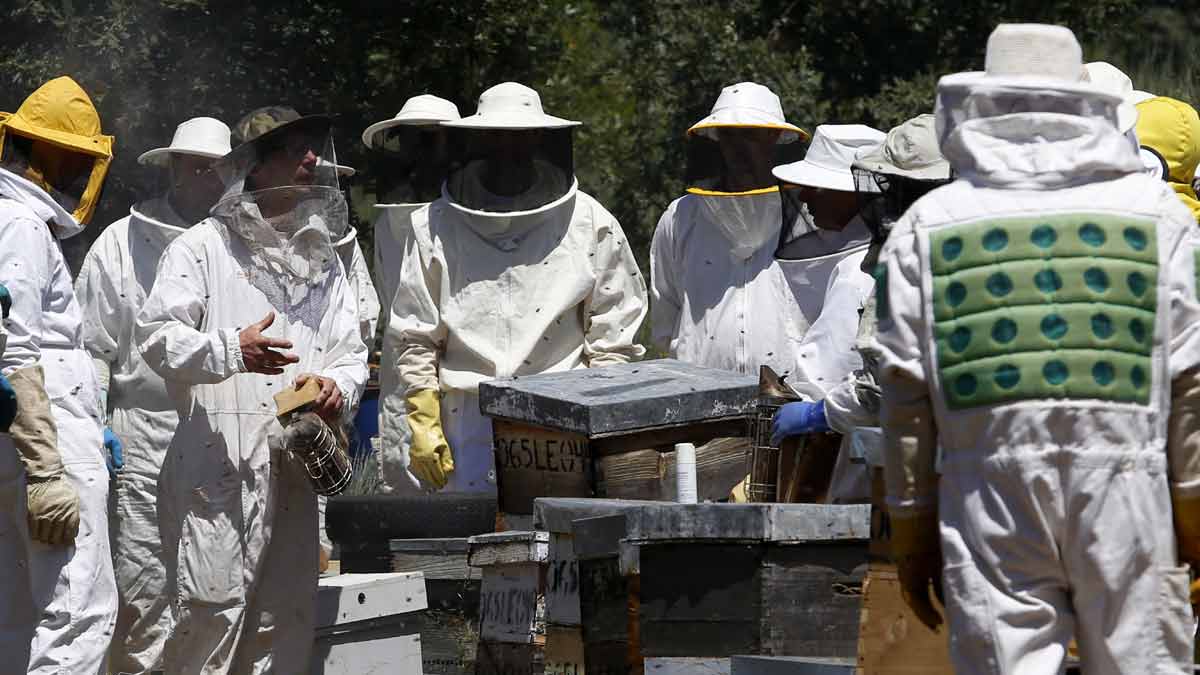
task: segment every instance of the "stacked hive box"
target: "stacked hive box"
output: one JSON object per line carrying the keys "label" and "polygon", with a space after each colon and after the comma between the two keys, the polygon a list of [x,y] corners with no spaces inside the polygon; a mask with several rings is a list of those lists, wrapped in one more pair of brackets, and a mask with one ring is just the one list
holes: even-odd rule
{"label": "stacked hive box", "polygon": [[890,525],[884,505],[883,473],[880,458],[870,458],[875,465],[872,469],[872,512],[869,573],[865,583],[858,649],[858,661],[863,675],[951,675],[954,671],[949,661],[946,629],[933,632],[919,621],[903,600],[895,566],[890,560]]}
{"label": "stacked hive box", "polygon": [[419,571],[425,575],[429,608],[420,617],[420,628],[423,671],[425,675],[473,675],[475,667],[475,654],[477,646],[480,585],[480,571],[468,565],[468,538],[446,538],[442,539],[407,539],[390,541],[394,571]]}
{"label": "stacked hive box", "polygon": [[341,574],[320,579],[317,598],[317,628],[311,672],[320,675],[357,675],[361,673],[384,671],[401,675],[423,675],[420,627],[421,611],[427,607],[424,579],[420,573],[382,574]]}
{"label": "stacked hive box", "polygon": [[638,570],[640,574],[640,649],[648,667],[651,659],[679,657],[727,658],[741,654],[835,657],[855,657],[861,601],[860,589],[867,562],[869,506],[749,504],[654,505],[627,512],[627,536],[638,548]]}
{"label": "stacked hive box", "polygon": [[545,600],[544,596],[546,565],[549,549],[549,538],[546,532],[506,532],[472,537],[469,541],[469,564],[481,570],[479,642],[476,657],[475,674],[480,675],[533,675],[543,673],[545,637]]}
{"label": "stacked hive box", "polygon": [[327,506],[326,527],[328,534],[340,550],[341,572],[376,573],[394,571],[390,541],[399,539],[461,538],[494,531],[497,510],[494,497],[486,494],[436,494],[429,495],[395,496],[391,495],[339,496],[330,499]]}
{"label": "stacked hive box", "polygon": [[[660,485],[665,485],[672,466],[670,456],[659,457],[679,441],[702,445],[716,438],[745,436],[757,393],[757,379],[725,371],[703,368],[668,359],[491,381],[480,384],[480,411],[493,418],[500,509],[503,523],[527,525],[535,497],[591,497],[598,493],[659,499],[672,496]],[[701,489],[703,493],[707,475],[721,476],[713,482],[734,484],[745,463],[745,444],[729,443],[700,453]],[[725,497],[727,487],[714,494],[704,496]]]}
{"label": "stacked hive box", "polygon": [[[547,631],[546,668],[548,673],[580,674],[626,673],[612,668],[614,647],[619,653],[615,659],[624,667],[626,660],[625,647],[616,645],[616,641],[628,642],[607,630],[615,619],[624,633],[628,593],[623,590],[618,609],[601,613],[596,607],[585,608],[585,594],[596,592],[595,583],[607,583],[602,592],[613,593],[618,582],[624,587],[617,568],[617,542],[624,537],[624,519],[615,525],[615,530],[600,531],[593,528],[583,534],[576,530],[579,523],[641,507],[652,502],[594,499],[540,498],[535,501],[534,520],[537,529],[548,531],[550,539],[547,586]],[[613,573],[609,579],[597,574],[598,563],[594,561],[598,553],[612,548],[611,565]]]}

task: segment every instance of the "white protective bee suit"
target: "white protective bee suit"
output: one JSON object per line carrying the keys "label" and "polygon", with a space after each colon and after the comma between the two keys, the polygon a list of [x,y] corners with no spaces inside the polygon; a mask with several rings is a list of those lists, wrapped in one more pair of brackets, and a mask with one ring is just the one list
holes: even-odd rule
{"label": "white protective bee suit", "polygon": [[[394,117],[371,125],[362,133],[362,140],[378,161],[376,193],[382,202],[375,204],[378,214],[374,223],[374,269],[385,320],[389,313],[400,281],[401,267],[407,251],[413,244],[412,215],[439,196],[445,170],[444,130],[439,122],[461,119],[455,103],[427,94],[410,97]],[[397,361],[398,347],[395,333],[386,330],[382,338],[379,405],[380,446],[389,449],[378,458],[390,464],[381,471],[381,490],[386,493],[412,493],[421,491],[420,482],[407,471],[410,437],[404,391],[400,386],[397,370],[390,366]]]}
{"label": "white protective bee suit", "polygon": [[[32,540],[26,522],[27,472],[9,434],[0,434],[0,664],[5,673],[90,675],[102,671],[111,639],[117,604],[106,517],[110,481],[102,452],[102,431],[95,372],[80,339],[81,313],[59,242],[83,231],[102,185],[113,138],[100,134],[100,121],[85,92],[67,77],[49,81],[30,96],[15,115],[0,115],[0,138],[4,139],[4,160],[9,160],[10,143],[16,135],[35,141],[33,154],[81,152],[97,162],[73,212],[68,212],[41,185],[0,168],[0,279],[10,290],[13,303],[5,325],[7,340],[0,366],[5,375],[39,364],[43,372],[63,470],[78,496],[79,528],[72,545],[51,546]],[[49,136],[57,141],[39,146]],[[43,180],[54,183],[48,171]]]}
{"label": "white protective bee suit", "polygon": [[[786,229],[774,256],[809,323],[793,350],[794,367],[788,382],[805,400],[820,401],[863,366],[862,353],[856,347],[862,317],[873,291],[874,279],[861,269],[872,237],[862,213],[854,215],[840,231],[804,226],[803,220],[784,215]],[[856,191],[851,165],[860,156],[875,149],[886,138],[883,133],[864,125],[818,125],[804,160],[774,168],[774,173],[781,183],[785,214],[807,208],[796,206],[801,187],[848,193]],[[857,448],[870,441],[869,433],[854,429],[842,437],[826,500],[835,503],[865,502],[869,497],[869,477],[864,463],[859,461]]]}
{"label": "white protective bee suit", "polygon": [[401,263],[400,284],[393,303],[388,331],[401,347],[396,364],[400,385],[409,397],[419,391],[441,391],[440,426],[454,458],[446,491],[495,492],[491,422],[480,413],[476,388],[483,380],[621,363],[640,357],[644,350],[633,341],[646,310],[646,289],[628,242],[618,222],[595,199],[578,190],[571,166],[555,162],[569,152],[570,122],[543,114],[536,92],[516,83],[503,83],[483,93],[478,114],[446,125],[454,132],[465,130],[471,143],[486,143],[513,130],[539,130],[550,145],[534,148],[533,181],[528,192],[509,199],[488,192],[479,176],[480,163],[465,160],[447,181],[443,198],[413,214],[413,240]]}
{"label": "white protective bee suit", "polygon": [[[888,505],[896,532],[901,520],[940,523],[941,570],[956,673],[1059,674],[1072,635],[1078,640],[1082,671],[1090,673],[1191,673],[1193,627],[1188,599],[1188,570],[1178,564],[1172,518],[1172,490],[1196,491],[1195,461],[1167,455],[1172,380],[1199,363],[1193,219],[1166,185],[1143,174],[1137,155],[1115,125],[1119,98],[1078,82],[1081,50],[1068,30],[1061,27],[1001,25],[988,41],[988,72],[950,75],[939,82],[937,116],[942,151],[960,179],[921,198],[896,224],[883,250],[879,326]],[[895,538],[893,552],[937,553]],[[934,447],[943,447],[940,484],[934,472]],[[923,537],[921,525],[905,529]]]}
{"label": "white protective bee suit", "polygon": [[[651,245],[652,339],[672,357],[691,363],[754,375],[763,364],[782,374],[789,374],[795,368],[795,349],[810,324],[775,257],[783,220],[779,189],[770,171],[781,155],[809,138],[805,131],[785,121],[779,98],[767,88],[749,81],[723,88],[710,114],[689,129],[688,193],[672,202],[659,220]],[[775,152],[749,158],[750,151],[732,158],[721,152],[719,144],[736,142],[749,129],[754,143],[775,145]]]}
{"label": "white protective bee suit", "polygon": [[[381,308],[379,298],[363,253],[357,238],[357,228],[350,227],[345,235],[332,245],[340,258],[347,275],[350,290],[354,297],[357,308],[360,336],[369,351],[374,344]],[[333,545],[326,531],[326,519],[327,497],[318,495],[318,524],[319,544],[326,560],[332,555]]]}
{"label": "white protective bee suit", "polygon": [[775,258],[807,321],[807,327],[793,348],[794,365],[788,382],[805,398],[818,399],[863,364],[853,347],[862,309],[873,290],[873,278],[860,269],[872,238],[862,216],[856,214],[840,231],[820,229],[792,213],[805,210],[805,206],[795,206],[799,187],[853,193],[855,188],[851,165],[857,157],[877,147],[886,138],[882,132],[863,125],[823,125],[817,126],[804,160],[774,168],[774,174],[781,184],[787,230],[781,235]]}
{"label": "white protective bee suit", "polygon": [[[397,369],[390,365],[396,363],[398,355],[397,334],[385,329],[382,339],[379,378],[379,447],[391,450],[379,453],[376,460],[395,464],[381,470],[380,490],[385,493],[412,493],[421,491],[419,481],[408,473],[407,451],[411,435],[406,418],[405,391],[400,388]],[[376,204],[379,213],[374,224],[374,267],[385,318],[390,316],[390,309],[400,282],[400,268],[406,249],[414,245],[412,234],[412,214],[428,205],[427,204]]]}
{"label": "white protective bee suit", "polygon": [[[380,299],[360,244],[357,238],[357,228],[348,226],[344,234],[331,243],[340,258],[354,294],[359,317],[360,335],[369,352],[373,347],[381,310]],[[335,164],[335,170],[339,179],[353,177],[357,171],[353,168],[345,165]],[[349,197],[345,197],[349,206]]]}
{"label": "white protective bee suit", "polygon": [[[138,351],[134,336],[135,319],[154,283],[160,259],[166,247],[192,224],[178,214],[165,194],[133,205],[128,216],[108,226],[91,246],[74,285],[83,311],[82,341],[96,363],[102,390],[107,392],[109,426],[123,443],[125,464],[113,487],[115,496],[109,516],[114,565],[120,604],[108,666],[113,673],[146,673],[158,668],[170,624],[169,595],[156,506],[160,471],[179,418],[162,378],[147,366]],[[213,118],[194,118],[179,125],[170,146],[152,149],[138,158],[142,165],[162,164],[173,153],[215,160],[229,151],[229,127]]]}
{"label": "white protective bee suit", "polygon": [[[331,170],[323,183],[287,187],[305,196],[289,212],[267,221],[256,203],[265,190],[244,193],[241,181],[258,148],[296,124],[328,130],[327,118],[302,118],[272,129],[235,149],[220,165],[231,173],[226,194],[208,218],[178,237],[166,250],[154,286],[138,318],[136,336],[145,362],[163,377],[180,413],[179,428],[168,452],[160,481],[160,514],[172,583],[174,623],[164,656],[165,670],[174,673],[296,673],[308,671],[314,629],[318,550],[316,497],[301,461],[274,440],[281,432],[272,398],[306,372],[332,378],[344,398],[343,410],[353,410],[367,379],[366,348],[361,338],[357,303],[331,239],[345,232],[346,206]],[[277,315],[267,334],[291,341],[300,362],[285,366],[283,375],[246,374],[239,344],[240,331],[271,312]],[[332,145],[316,155],[333,161]]]}

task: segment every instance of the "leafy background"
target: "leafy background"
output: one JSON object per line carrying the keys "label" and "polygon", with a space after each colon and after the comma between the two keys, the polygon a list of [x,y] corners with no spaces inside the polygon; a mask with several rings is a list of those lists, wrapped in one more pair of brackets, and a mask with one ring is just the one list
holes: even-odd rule
{"label": "leafy background", "polygon": [[[201,114],[234,123],[247,109],[283,103],[305,112],[338,112],[338,158],[361,169],[354,183],[355,209],[361,220],[371,221],[372,179],[360,133],[369,123],[393,115],[408,96],[428,91],[455,101],[466,115],[474,110],[477,94],[493,83],[513,79],[537,88],[549,113],[586,122],[576,135],[577,170],[582,187],[600,199],[622,222],[643,262],[657,217],[681,189],[684,129],[707,113],[721,87],[741,80],[756,80],[779,92],[789,119],[809,129],[822,122],[864,122],[884,129],[932,107],[935,82],[942,73],[981,68],[988,33],[1000,21],[1060,22],[1076,30],[1089,60],[1108,60],[1132,75],[1137,88],[1197,102],[1200,88],[1195,37],[1200,31],[1200,14],[1168,0],[1062,0],[930,2],[922,0],[660,0],[653,2],[582,0],[459,0],[455,2],[294,0],[271,2],[214,0],[12,0],[0,42],[0,109],[11,111],[43,80],[69,73],[94,97],[107,132],[117,136],[116,157],[97,218],[84,235],[68,241],[68,256],[76,265],[103,225],[123,216],[149,178],[135,162],[142,151],[166,143],[178,121]],[[370,260],[371,228],[358,228]]]}

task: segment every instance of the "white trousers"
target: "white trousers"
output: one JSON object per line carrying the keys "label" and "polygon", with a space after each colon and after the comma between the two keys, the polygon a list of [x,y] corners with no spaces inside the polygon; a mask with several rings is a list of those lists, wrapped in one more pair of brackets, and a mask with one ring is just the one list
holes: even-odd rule
{"label": "white trousers", "polygon": [[1178,565],[1164,453],[1151,451],[1124,454],[1062,450],[1016,456],[947,450],[940,485],[940,517],[951,656],[958,675],[1056,675],[1061,672],[1070,638],[1077,637],[1083,672],[1093,675],[1191,673],[1193,623],[1188,591],[1188,568]]}
{"label": "white trousers", "polygon": [[169,443],[178,421],[173,411],[168,413],[117,408],[113,411],[112,430],[123,441],[125,466],[114,486],[113,509],[109,519],[115,576],[119,593],[119,606],[109,665],[110,671],[116,675],[139,675],[160,668],[162,653],[171,623],[170,604],[158,515],[158,480]]}

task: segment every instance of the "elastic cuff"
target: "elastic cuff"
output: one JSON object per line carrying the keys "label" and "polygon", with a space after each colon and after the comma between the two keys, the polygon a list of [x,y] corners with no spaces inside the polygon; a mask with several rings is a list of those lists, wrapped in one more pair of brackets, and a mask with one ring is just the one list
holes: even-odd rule
{"label": "elastic cuff", "polygon": [[225,364],[230,374],[243,373],[247,372],[240,347],[240,332],[229,329],[220,329],[218,332],[225,347]]}
{"label": "elastic cuff", "polygon": [[38,484],[61,479],[65,477],[65,469],[59,468],[57,469],[32,472],[28,470],[26,472],[26,484]]}

